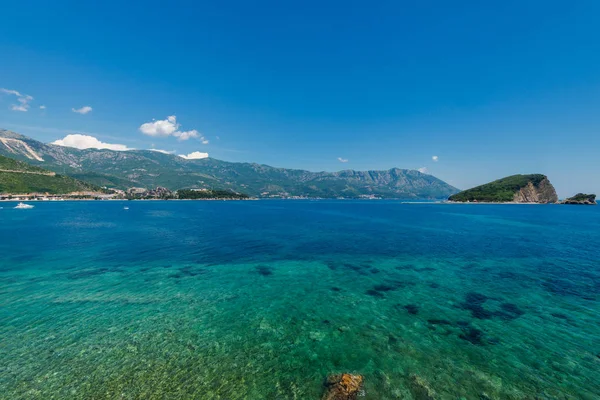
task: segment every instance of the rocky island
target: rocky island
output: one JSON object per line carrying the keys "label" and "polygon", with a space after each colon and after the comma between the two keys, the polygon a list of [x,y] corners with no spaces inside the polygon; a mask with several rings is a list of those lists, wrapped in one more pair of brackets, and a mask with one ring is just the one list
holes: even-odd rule
{"label": "rocky island", "polygon": [[449,197],[449,202],[475,202],[498,203],[540,203],[542,204],[558,202],[558,197],[553,186],[545,175],[541,174],[530,174],[528,175],[513,175],[482,185],[460,192]]}
{"label": "rocky island", "polygon": [[574,196],[566,199],[560,202],[560,204],[579,205],[597,205],[596,200],[596,195],[594,194],[587,194],[579,193]]}

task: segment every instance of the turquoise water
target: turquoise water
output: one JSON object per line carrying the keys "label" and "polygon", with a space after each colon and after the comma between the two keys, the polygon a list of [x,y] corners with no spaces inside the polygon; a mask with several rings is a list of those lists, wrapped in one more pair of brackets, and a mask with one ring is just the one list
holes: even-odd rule
{"label": "turquoise water", "polygon": [[507,205],[450,205],[368,201],[82,202],[38,203],[32,210],[14,210],[5,202],[0,214],[0,399],[319,399],[326,375],[341,372],[361,373],[365,378],[365,399],[600,399],[600,207]]}

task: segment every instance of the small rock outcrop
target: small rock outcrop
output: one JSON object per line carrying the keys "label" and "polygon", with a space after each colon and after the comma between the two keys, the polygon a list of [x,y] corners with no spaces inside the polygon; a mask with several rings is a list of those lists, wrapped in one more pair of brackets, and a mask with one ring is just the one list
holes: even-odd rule
{"label": "small rock outcrop", "polygon": [[581,205],[597,205],[596,200],[596,195],[594,194],[587,194],[579,193],[574,196],[566,199],[560,202],[560,204]]}
{"label": "small rock outcrop", "polygon": [[356,375],[345,373],[342,374],[330,375],[327,379],[325,383],[326,390],[321,400],[355,400],[361,395],[363,380],[364,379],[362,375]]}

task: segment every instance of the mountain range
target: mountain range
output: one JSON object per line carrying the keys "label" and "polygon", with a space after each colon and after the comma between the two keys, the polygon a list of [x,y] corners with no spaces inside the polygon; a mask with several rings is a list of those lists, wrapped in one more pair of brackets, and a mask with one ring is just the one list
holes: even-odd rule
{"label": "mountain range", "polygon": [[0,154],[99,186],[122,189],[133,187],[143,187],[148,188],[160,186],[173,190],[191,188],[228,189],[258,197],[300,196],[329,198],[342,197],[350,198],[369,195],[385,198],[420,199],[444,199],[460,190],[435,177],[413,170],[395,168],[381,171],[363,171],[345,170],[337,172],[312,172],[304,170],[278,168],[256,163],[230,162],[210,158],[190,160],[175,155],[149,150],[116,151],[104,149],[79,149],[44,143],[11,131],[0,129]]}

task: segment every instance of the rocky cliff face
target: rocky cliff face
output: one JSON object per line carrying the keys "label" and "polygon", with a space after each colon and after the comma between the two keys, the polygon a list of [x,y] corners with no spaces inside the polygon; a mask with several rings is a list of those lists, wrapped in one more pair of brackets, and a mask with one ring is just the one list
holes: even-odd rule
{"label": "rocky cliff face", "polygon": [[532,181],[515,193],[513,200],[514,202],[523,203],[554,203],[558,202],[558,197],[554,188],[547,178],[543,178],[536,186]]}

